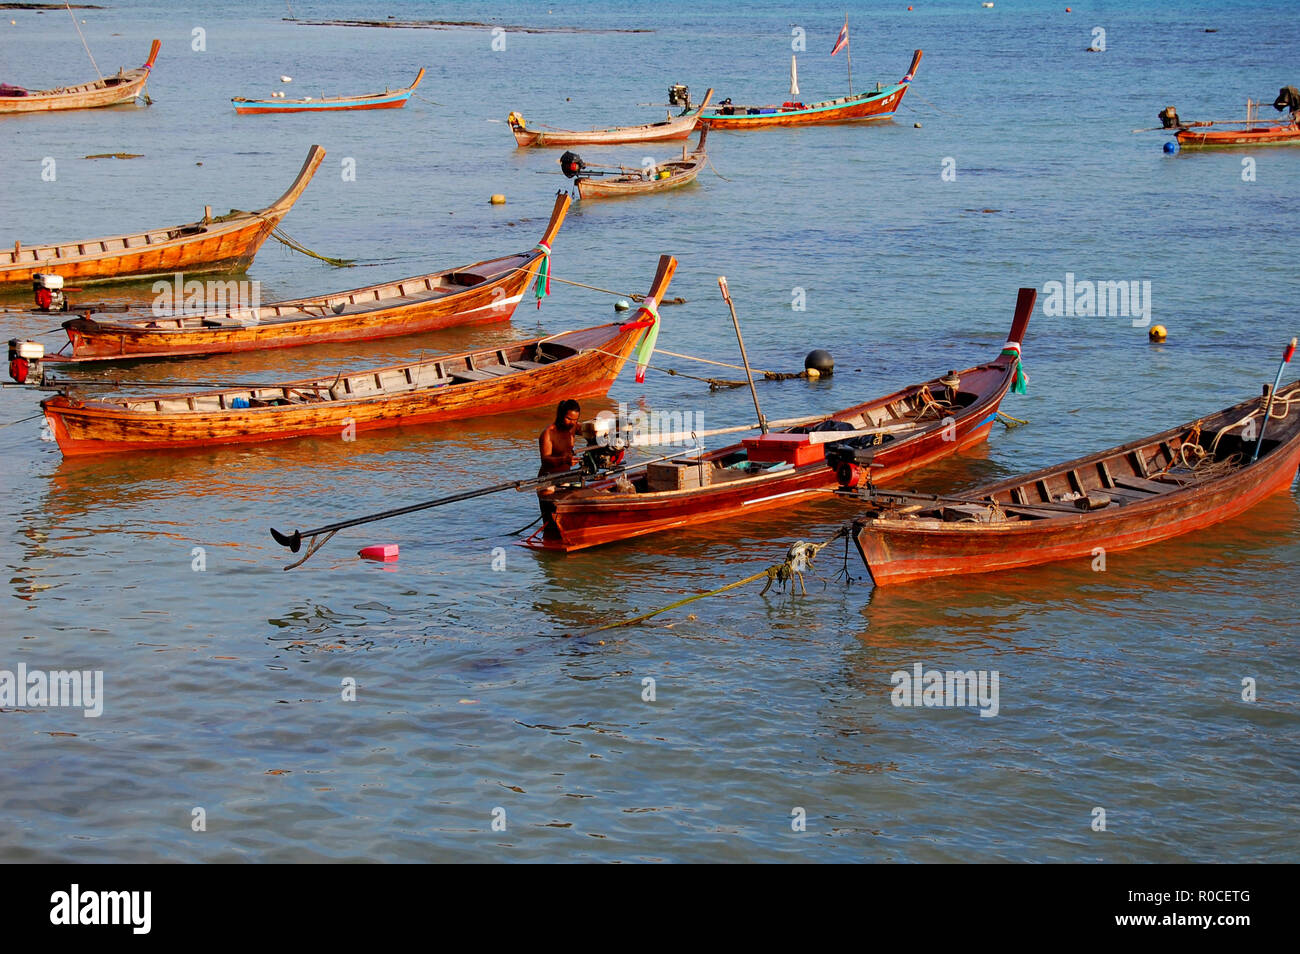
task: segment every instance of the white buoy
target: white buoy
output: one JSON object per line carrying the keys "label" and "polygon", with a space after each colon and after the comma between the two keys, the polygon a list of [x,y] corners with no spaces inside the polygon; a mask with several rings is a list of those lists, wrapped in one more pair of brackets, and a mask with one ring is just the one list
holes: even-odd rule
{"label": "white buoy", "polygon": [[292,82],[292,78],[286,75],[281,75],[279,80],[283,83],[288,83]]}

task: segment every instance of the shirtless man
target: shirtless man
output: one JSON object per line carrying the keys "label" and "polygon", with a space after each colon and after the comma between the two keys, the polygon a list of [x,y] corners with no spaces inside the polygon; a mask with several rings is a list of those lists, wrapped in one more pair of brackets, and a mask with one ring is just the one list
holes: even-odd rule
{"label": "shirtless man", "polygon": [[[578,462],[574,452],[574,442],[580,418],[580,406],[576,400],[567,399],[560,402],[557,408],[555,422],[544,430],[538,437],[541,466],[538,473],[539,477],[571,470],[575,468]],[[548,497],[555,493],[555,486],[546,486],[536,490],[544,517],[548,512]]]}

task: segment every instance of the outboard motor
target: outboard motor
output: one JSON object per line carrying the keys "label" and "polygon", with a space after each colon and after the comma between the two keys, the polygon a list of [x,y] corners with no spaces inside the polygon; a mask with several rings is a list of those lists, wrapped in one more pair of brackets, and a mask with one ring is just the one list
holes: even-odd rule
{"label": "outboard motor", "polygon": [[599,445],[586,449],[581,456],[581,469],[586,476],[597,476],[602,472],[621,464],[625,455],[625,448]]}
{"label": "outboard motor", "polygon": [[858,447],[848,443],[838,443],[827,446],[825,453],[825,463],[835,471],[838,484],[843,488],[850,489],[856,488],[868,482],[870,478],[870,470],[875,450],[875,446]]}
{"label": "outboard motor", "polygon": [[1293,86],[1287,86],[1280,89],[1278,96],[1273,103],[1274,108],[1280,112],[1289,111],[1293,113],[1300,111],[1300,90]]}
{"label": "outboard motor", "polygon": [[564,175],[569,178],[575,178],[586,168],[586,164],[579,155],[571,151],[567,151],[562,154],[559,161]]}
{"label": "outboard motor", "polygon": [[668,101],[671,106],[680,106],[686,109],[691,109],[691,103],[688,86],[679,84],[670,86],[668,94]]}
{"label": "outboard motor", "polygon": [[33,290],[37,310],[46,312],[55,311],[66,311],[68,306],[64,294],[64,281],[62,276],[48,273],[38,273],[33,275]]}
{"label": "outboard motor", "polygon": [[1182,125],[1175,107],[1171,106],[1166,106],[1158,115],[1164,129],[1177,128]]}
{"label": "outboard motor", "polygon": [[44,345],[34,341],[18,339],[10,339],[9,344],[9,375],[17,384],[25,384],[30,377],[39,382],[41,374],[41,364],[44,354]]}

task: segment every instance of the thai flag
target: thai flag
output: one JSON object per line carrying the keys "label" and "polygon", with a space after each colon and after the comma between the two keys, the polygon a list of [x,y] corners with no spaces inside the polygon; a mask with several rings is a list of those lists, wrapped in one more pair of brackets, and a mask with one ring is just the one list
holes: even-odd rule
{"label": "thai flag", "polygon": [[836,55],[839,51],[848,45],[848,25],[846,20],[838,36],[831,53],[832,56]]}

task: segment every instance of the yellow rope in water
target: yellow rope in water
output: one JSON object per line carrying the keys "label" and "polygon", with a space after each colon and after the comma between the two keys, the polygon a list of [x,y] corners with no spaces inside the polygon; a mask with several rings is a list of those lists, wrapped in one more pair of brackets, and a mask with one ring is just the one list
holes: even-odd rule
{"label": "yellow rope in water", "polygon": [[842,526],[828,541],[816,544],[798,541],[788,549],[785,559],[781,562],[743,579],[711,591],[690,596],[658,609],[627,619],[605,624],[595,628],[592,632],[596,632],[633,625],[667,611],[704,598],[720,594],[765,577],[768,581],[759,595],[764,595],[774,583],[782,585],[797,578],[800,582],[802,592],[806,595],[802,573],[812,569],[813,561],[820,551],[848,534],[848,528]]}
{"label": "yellow rope in water", "polygon": [[325,256],[315,252],[302,245],[277,227],[271,233],[271,237],[288,247],[301,253],[325,262],[336,267],[353,267],[357,264],[355,260],[344,259]]}
{"label": "yellow rope in water", "polygon": [[1016,418],[999,410],[996,412],[1002,423],[1010,429],[1018,426],[1030,424],[1028,420]]}

